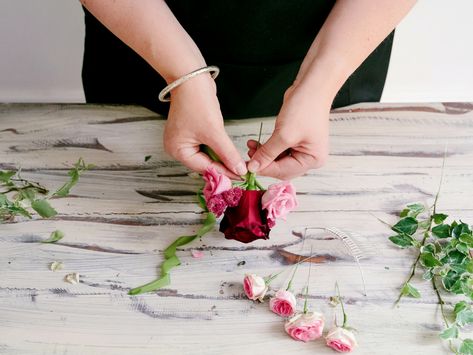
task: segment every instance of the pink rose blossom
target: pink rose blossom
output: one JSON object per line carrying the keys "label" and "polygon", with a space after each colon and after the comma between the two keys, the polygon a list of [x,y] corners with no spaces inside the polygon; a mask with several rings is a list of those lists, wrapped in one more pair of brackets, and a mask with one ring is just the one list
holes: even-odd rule
{"label": "pink rose blossom", "polygon": [[214,167],[208,167],[205,171],[202,178],[206,181],[205,185],[203,189],[203,194],[207,203],[210,198],[232,188],[232,184],[230,179],[226,175],[219,173]]}
{"label": "pink rose blossom", "polygon": [[222,196],[222,194],[212,196],[210,199],[207,200],[207,208],[218,217],[223,214],[223,213],[227,207],[227,203],[225,201]]}
{"label": "pink rose blossom", "polygon": [[326,336],[326,342],[327,346],[339,352],[350,352],[357,346],[357,342],[353,332],[341,327],[336,327],[331,329]]}
{"label": "pink rose blossom", "polygon": [[267,216],[268,220],[274,221],[275,219],[280,218],[285,219],[286,215],[298,205],[296,197],[296,192],[295,188],[291,182],[287,181],[282,181],[282,182],[270,185],[267,190],[264,194],[262,198],[262,208],[267,210],[268,214]]}
{"label": "pink rose blossom", "polygon": [[243,283],[244,291],[247,297],[251,300],[258,300],[262,302],[268,288],[264,279],[261,277],[254,274],[247,274],[244,279]]}
{"label": "pink rose blossom", "polygon": [[293,293],[287,290],[281,289],[276,292],[275,296],[270,299],[269,308],[275,313],[283,317],[288,317],[292,316],[295,312],[297,301]]}
{"label": "pink rose blossom", "polygon": [[305,313],[299,313],[294,316],[285,323],[285,330],[293,339],[301,341],[306,342],[319,338],[322,334],[324,325],[324,318],[322,314],[315,312],[309,312]]}
{"label": "pink rose blossom", "polygon": [[243,192],[244,191],[240,188],[236,187],[229,190],[224,191],[222,194],[223,197],[229,207],[233,207],[237,206],[242,196]]}

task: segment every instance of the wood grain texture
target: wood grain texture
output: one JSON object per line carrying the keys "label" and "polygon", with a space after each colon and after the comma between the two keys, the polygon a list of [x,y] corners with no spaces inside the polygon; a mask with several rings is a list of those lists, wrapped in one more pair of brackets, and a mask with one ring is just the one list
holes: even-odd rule
{"label": "wood grain texture", "polygon": [[[172,286],[151,294],[129,297],[126,291],[154,278],[165,247],[178,236],[196,231],[203,216],[195,201],[194,194],[202,182],[189,176],[187,169],[165,155],[160,142],[165,121],[140,107],[73,105],[0,105],[0,169],[22,167],[23,175],[52,188],[59,187],[66,178],[68,168],[81,156],[96,167],[84,175],[70,197],[51,200],[59,214],[53,219],[20,219],[0,226],[0,354],[84,354],[107,353],[151,354],[314,354],[332,354],[321,341],[305,344],[293,341],[284,334],[282,321],[267,310],[268,304],[255,304],[242,297],[241,279],[248,272],[266,275],[279,270],[301,253],[302,244],[301,232],[306,227],[334,227],[356,233],[355,239],[366,255],[362,261],[368,296],[363,296],[359,272],[340,242],[321,232],[308,232],[304,246],[306,256],[312,246],[318,255],[313,261],[310,295],[311,307],[325,312],[329,325],[335,313],[326,300],[334,293],[334,281],[338,280],[346,300],[350,323],[359,330],[359,354],[447,354],[437,335],[442,323],[430,285],[415,281],[423,295],[422,299],[405,299],[397,309],[391,306],[410,267],[409,252],[399,250],[388,242],[389,231],[374,216],[393,222],[397,213],[406,203],[418,201],[431,203],[438,185],[444,146],[448,144],[446,175],[438,209],[464,221],[473,221],[473,104],[446,104],[396,105],[367,104],[336,110],[331,115],[331,158],[325,167],[295,180],[300,207],[273,230],[269,240],[246,245],[226,240],[217,230],[177,252],[184,265],[172,271]],[[264,121],[263,138],[270,137],[274,119],[265,118],[226,122],[227,130],[241,152],[245,153],[246,140],[257,135],[260,121]],[[38,243],[56,229],[64,231],[66,237],[54,245]],[[306,262],[296,275],[295,290],[300,292],[307,278],[308,266]],[[82,281],[76,285],[65,284],[62,277],[71,272],[80,272]],[[64,270],[51,272],[47,265],[56,260],[64,262]],[[190,249],[203,250],[205,258],[192,258]],[[288,280],[285,274],[272,285],[276,289]],[[272,179],[263,178],[262,182],[267,185]]]}

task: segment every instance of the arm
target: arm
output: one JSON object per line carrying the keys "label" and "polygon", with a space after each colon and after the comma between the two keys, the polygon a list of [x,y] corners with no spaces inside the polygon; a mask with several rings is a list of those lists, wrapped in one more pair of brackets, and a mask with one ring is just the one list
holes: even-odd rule
{"label": "arm", "polygon": [[[328,131],[330,107],[335,96],[343,84],[356,69],[387,36],[415,4],[415,0],[394,1],[390,0],[338,0],[310,48],[303,62],[293,85],[286,91],[282,108],[277,118],[274,132],[268,141],[257,150],[255,141],[248,141],[250,160],[248,167],[250,171],[258,171],[262,174],[285,179],[300,175],[312,168],[320,167],[328,155]],[[289,150],[291,154],[285,154]]]}
{"label": "arm", "polygon": [[[172,13],[164,0],[81,0],[82,4],[113,33],[142,57],[169,83],[194,70],[206,66],[205,60],[197,46]],[[163,141],[166,152],[193,170],[201,172],[209,165],[215,165],[217,169],[233,177],[246,174],[246,166],[224,129],[223,120],[216,95],[216,85],[208,72],[191,79],[172,91],[172,99]],[[225,165],[212,162],[209,157],[199,150],[200,143],[208,145],[219,155]]]}

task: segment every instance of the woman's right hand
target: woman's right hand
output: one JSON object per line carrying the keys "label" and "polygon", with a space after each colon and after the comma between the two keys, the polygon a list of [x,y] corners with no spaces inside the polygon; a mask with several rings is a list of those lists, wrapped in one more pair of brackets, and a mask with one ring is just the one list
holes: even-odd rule
{"label": "woman's right hand", "polygon": [[[209,74],[202,74],[189,80],[172,90],[170,108],[164,131],[163,143],[165,151],[175,159],[180,161],[186,166],[196,172],[202,172],[211,165],[221,172],[233,179],[238,179],[247,172],[246,165],[224,128],[224,123],[216,93],[216,84]],[[221,163],[211,160],[209,156],[199,149],[202,144],[209,146],[220,157]]]}

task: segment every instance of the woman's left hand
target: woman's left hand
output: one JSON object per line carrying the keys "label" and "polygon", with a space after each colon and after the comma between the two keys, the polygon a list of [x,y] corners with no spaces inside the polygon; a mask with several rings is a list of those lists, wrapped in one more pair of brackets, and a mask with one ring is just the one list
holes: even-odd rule
{"label": "woman's left hand", "polygon": [[254,140],[250,140],[246,143],[249,149],[248,154],[251,159],[248,165],[248,170],[263,175],[285,180],[303,175],[310,169],[321,167],[327,159],[329,150],[329,116],[332,100],[330,96],[322,94],[318,95],[314,90],[301,86],[293,85],[285,93],[282,107],[276,121],[274,132],[267,142],[257,147],[258,143]]}

